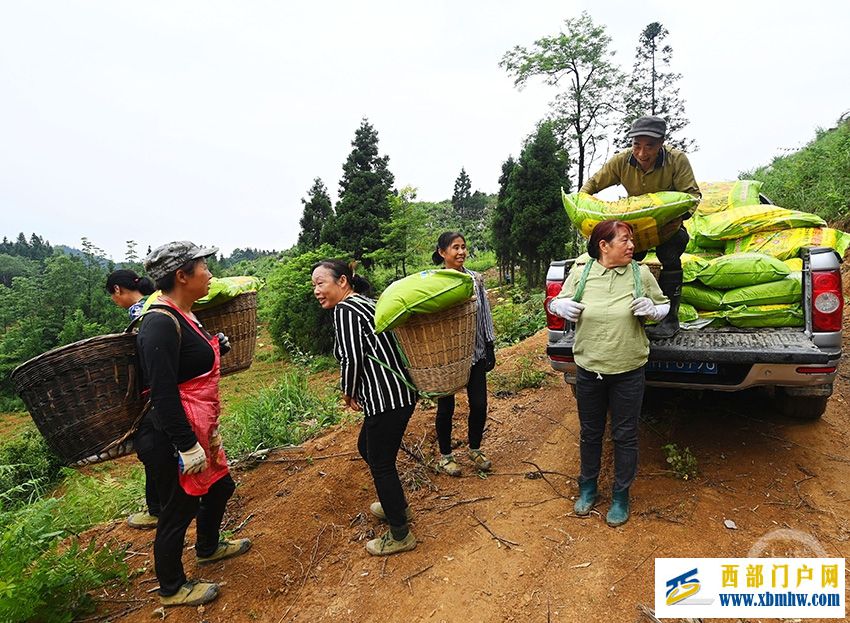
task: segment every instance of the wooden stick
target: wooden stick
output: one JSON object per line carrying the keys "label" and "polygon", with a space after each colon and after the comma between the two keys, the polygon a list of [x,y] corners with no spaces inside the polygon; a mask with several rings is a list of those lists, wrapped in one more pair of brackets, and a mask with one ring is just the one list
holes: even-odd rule
{"label": "wooden stick", "polygon": [[337,457],[345,456],[357,453],[357,451],[346,451],[348,452],[343,452],[326,455],[313,456],[297,457],[288,458],[270,459],[266,462],[292,462],[305,461],[309,462]]}
{"label": "wooden stick", "polygon": [[437,510],[440,514],[455,507],[462,505],[469,504],[485,500],[490,500],[495,499],[491,496],[483,496],[481,497],[474,498],[463,500],[461,500],[442,508]]}
{"label": "wooden stick", "polygon": [[609,589],[609,591],[614,589],[615,585],[630,575],[645,563],[657,550],[659,546],[657,544],[650,553],[643,559],[631,570],[614,582]]}
{"label": "wooden stick", "polygon": [[[558,496],[565,499],[569,499],[569,497],[563,494],[549,481],[544,472],[538,465],[531,461],[521,461],[523,463],[531,465],[536,468],[536,473],[539,473],[541,478],[549,485]],[[553,471],[548,473],[554,473]]]}
{"label": "wooden stick", "polygon": [[435,565],[431,564],[403,578],[402,582],[409,584],[410,580],[420,575],[430,569]]}
{"label": "wooden stick", "polygon": [[505,545],[509,549],[511,549],[511,545],[518,547],[519,544],[506,539],[497,535],[480,519],[472,511],[471,515],[481,526],[485,528],[490,535],[499,542]]}

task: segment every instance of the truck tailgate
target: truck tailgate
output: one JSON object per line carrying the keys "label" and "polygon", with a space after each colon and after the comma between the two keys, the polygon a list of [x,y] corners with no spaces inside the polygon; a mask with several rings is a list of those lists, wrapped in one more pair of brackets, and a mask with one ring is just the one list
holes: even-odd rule
{"label": "truck tailgate", "polygon": [[[701,361],[721,363],[796,363],[812,365],[826,364],[836,356],[819,349],[801,329],[735,329],[724,328],[683,331],[671,338],[651,342],[650,360],[661,361]],[[550,355],[572,356],[572,334],[565,334],[562,339],[550,343],[546,352]]]}

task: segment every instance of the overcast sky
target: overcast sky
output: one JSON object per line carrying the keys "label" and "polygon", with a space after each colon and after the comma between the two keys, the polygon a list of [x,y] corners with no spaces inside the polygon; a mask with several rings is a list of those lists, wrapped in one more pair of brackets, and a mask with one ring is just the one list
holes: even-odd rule
{"label": "overcast sky", "polygon": [[119,262],[130,238],[143,250],[177,238],[218,245],[226,253],[237,247],[286,249],[297,240],[302,202],[315,177],[322,177],[336,203],[342,166],[361,118],[367,117],[379,132],[381,153],[388,155],[397,184],[418,187],[420,200],[448,199],[461,166],[466,168],[475,189],[495,193],[502,161],[520,151],[523,140],[545,114],[555,91],[536,82],[519,92],[497,63],[509,48],[557,33],[564,20],[586,10],[607,29],[624,70],[630,70],[639,33],[648,22],[661,21],[670,33],[674,70],[682,72],[681,91],[691,123],[686,132],[701,148],[690,157],[698,180],[728,179],[808,141],[850,109],[850,4],[847,0],[754,2],[655,0],[614,2],[524,1],[343,2],[165,1],[0,1],[0,236],[36,232],[54,243],[76,246],[85,235]]}

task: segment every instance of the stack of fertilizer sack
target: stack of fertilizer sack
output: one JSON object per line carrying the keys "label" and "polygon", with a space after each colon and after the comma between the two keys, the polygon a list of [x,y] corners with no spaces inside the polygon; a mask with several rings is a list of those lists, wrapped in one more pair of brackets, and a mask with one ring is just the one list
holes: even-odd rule
{"label": "stack of fertilizer sack", "polygon": [[[850,234],[827,227],[824,220],[813,214],[761,203],[760,192],[761,182],[741,180],[737,182],[701,185],[704,197],[695,210],[696,202],[684,208],[689,194],[668,192],[653,194],[680,206],[674,218],[692,214],[685,224],[690,236],[687,252],[682,255],[683,277],[682,303],[679,310],[679,319],[684,328],[732,325],[736,327],[803,327],[801,248],[808,246],[824,246],[836,250],[842,257],[850,244]],[[618,218],[630,222],[636,229],[636,252],[649,247],[648,242],[664,241],[670,210],[652,220],[650,213],[633,219],[618,206],[623,202],[608,203],[603,218]],[[603,214],[588,215],[577,208],[593,199],[600,206],[606,203],[580,193],[575,195],[564,195],[564,204],[571,221],[587,236]],[[657,271],[660,266],[652,253],[643,260]],[[632,204],[650,204],[644,196],[629,199]],[[638,234],[638,229],[649,225],[653,231],[650,235]]]}
{"label": "stack of fertilizer sack", "polygon": [[836,250],[842,257],[850,244],[850,234],[827,227],[824,220],[813,214],[760,203],[761,181],[741,180],[729,185],[706,185],[703,201],[691,219],[684,223],[692,239],[683,258],[684,281],[680,319],[685,327],[720,326],[728,323],[736,327],[795,327],[804,325],[802,302],[802,268],[801,249],[808,246],[825,246]]}

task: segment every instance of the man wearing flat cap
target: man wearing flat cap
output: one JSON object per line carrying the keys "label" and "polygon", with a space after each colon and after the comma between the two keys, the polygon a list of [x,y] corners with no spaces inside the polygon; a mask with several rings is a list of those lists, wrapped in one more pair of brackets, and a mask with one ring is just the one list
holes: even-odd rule
{"label": "man wearing flat cap", "polygon": [[[620,152],[612,158],[582,186],[581,192],[594,194],[606,188],[619,184],[625,187],[629,197],[663,191],[676,191],[688,193],[699,197],[701,194],[688,159],[685,153],[677,149],[665,146],[666,123],[661,117],[643,116],[634,121],[627,136],[632,140],[631,148]],[[681,258],[690,237],[682,224],[671,238],[656,247],[656,254],[662,266],[659,284],[663,292],[670,300],[671,310],[660,324],[646,329],[649,337],[662,338],[672,337],[679,329],[678,314],[682,285],[682,271]],[[640,261],[647,255],[645,251],[633,255],[635,260]]]}

